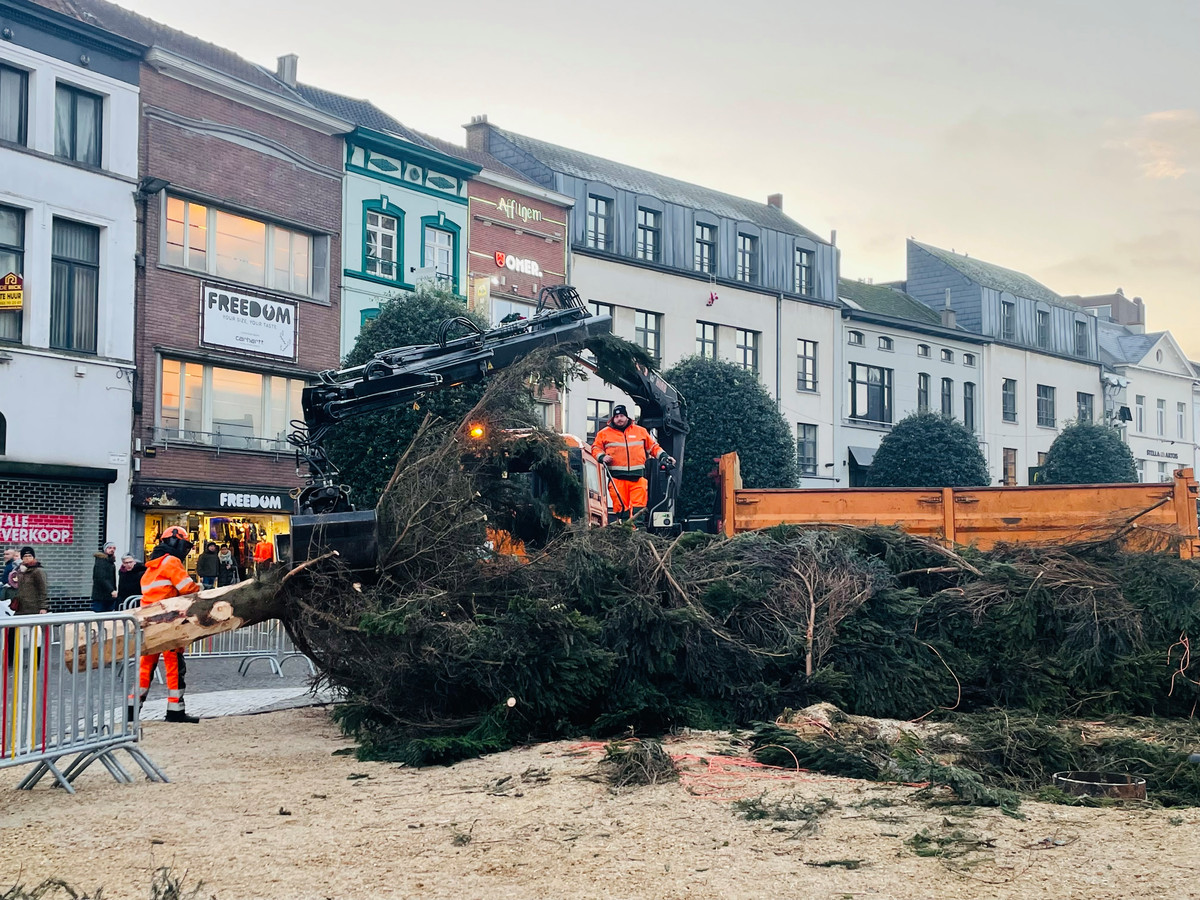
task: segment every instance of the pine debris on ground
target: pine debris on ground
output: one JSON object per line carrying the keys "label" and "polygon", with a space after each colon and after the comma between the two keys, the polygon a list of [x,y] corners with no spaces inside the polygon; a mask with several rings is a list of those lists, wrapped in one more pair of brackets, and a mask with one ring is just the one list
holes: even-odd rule
{"label": "pine debris on ground", "polygon": [[655,785],[679,779],[679,770],[674,760],[659,741],[629,738],[608,743],[605,748],[605,755],[600,764],[600,768],[609,783],[615,790],[640,785]]}

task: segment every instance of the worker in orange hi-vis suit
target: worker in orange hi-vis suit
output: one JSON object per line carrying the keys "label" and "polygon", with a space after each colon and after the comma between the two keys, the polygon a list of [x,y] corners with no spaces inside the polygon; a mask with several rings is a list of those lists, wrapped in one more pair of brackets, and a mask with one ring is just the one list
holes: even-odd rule
{"label": "worker in orange hi-vis suit", "polygon": [[[146,570],[141,580],[142,606],[147,606],[164,599],[199,592],[201,588],[188,574],[184,564],[192,545],[185,530],[177,525],[166,530],[146,565]],[[167,722],[197,723],[200,719],[186,714],[183,695],[186,669],[182,650],[169,650],[164,653],[168,699],[166,718]],[[152,676],[160,655],[156,653],[140,656],[140,702],[144,703],[150,688]],[[133,716],[134,697],[129,698],[131,720]]]}
{"label": "worker in orange hi-vis suit", "polygon": [[648,483],[645,475],[647,458],[662,459],[669,465],[675,465],[675,460],[665,454],[664,450],[647,430],[630,419],[625,405],[619,404],[613,407],[613,412],[606,426],[598,431],[593,441],[592,450],[593,456],[609,467],[610,489],[615,517],[622,520],[634,518],[646,508],[648,500]]}

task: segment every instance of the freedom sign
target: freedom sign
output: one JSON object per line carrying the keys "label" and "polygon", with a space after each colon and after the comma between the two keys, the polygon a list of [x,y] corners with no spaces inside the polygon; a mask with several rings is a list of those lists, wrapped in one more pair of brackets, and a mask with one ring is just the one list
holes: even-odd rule
{"label": "freedom sign", "polygon": [[73,516],[59,515],[20,514],[0,512],[0,543],[11,544],[73,544]]}

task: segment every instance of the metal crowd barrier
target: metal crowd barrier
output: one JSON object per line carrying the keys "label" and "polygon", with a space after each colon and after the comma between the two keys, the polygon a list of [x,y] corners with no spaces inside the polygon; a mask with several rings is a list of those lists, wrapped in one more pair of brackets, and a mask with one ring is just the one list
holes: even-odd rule
{"label": "metal crowd barrier", "polygon": [[[130,783],[134,780],[117,759],[116,751],[125,750],[152,781],[167,782],[167,777],[138,746],[139,732],[136,671],[127,664],[138,660],[142,631],[133,617],[120,613],[70,613],[0,618],[0,759],[0,768],[30,764],[34,767],[17,785],[18,789],[31,789],[49,772],[60,786],[74,794],[73,781],[94,762],[99,761],[117,781]],[[64,766],[59,762],[73,754],[74,759]]]}
{"label": "metal crowd barrier", "polygon": [[[297,650],[279,620],[270,620],[266,622],[213,636],[196,641],[185,650],[185,655],[190,659],[215,658],[240,658],[238,673],[245,676],[254,662],[261,659],[265,661],[276,675],[283,677],[282,664],[291,658],[304,658],[311,674],[316,675],[314,663]],[[141,605],[141,595],[128,598],[123,607],[130,610]],[[162,677],[157,666],[154,675],[155,680],[161,682]]]}

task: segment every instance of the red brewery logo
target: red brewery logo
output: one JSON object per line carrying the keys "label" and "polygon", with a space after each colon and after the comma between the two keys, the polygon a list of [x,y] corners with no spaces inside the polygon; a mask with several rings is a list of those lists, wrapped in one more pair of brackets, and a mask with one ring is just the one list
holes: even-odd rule
{"label": "red brewery logo", "polygon": [[540,278],[542,273],[537,262],[533,260],[520,258],[502,251],[496,251],[493,256],[498,267]]}
{"label": "red brewery logo", "polygon": [[73,516],[58,515],[17,514],[0,512],[0,543],[59,544],[73,544]]}

